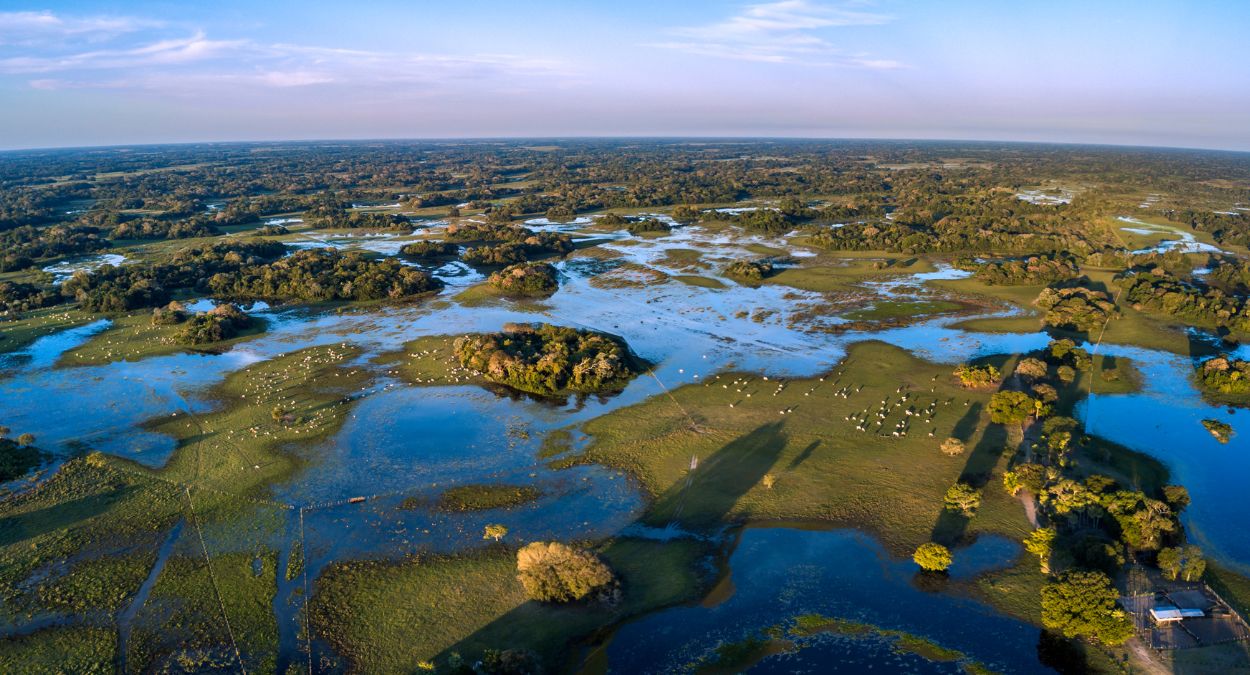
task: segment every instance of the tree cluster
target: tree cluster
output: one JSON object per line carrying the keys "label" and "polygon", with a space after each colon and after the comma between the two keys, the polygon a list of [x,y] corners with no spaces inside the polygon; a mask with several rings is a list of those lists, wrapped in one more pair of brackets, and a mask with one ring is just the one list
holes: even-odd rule
{"label": "tree cluster", "polygon": [[558,274],[555,268],[547,263],[519,263],[507,267],[491,274],[487,281],[489,285],[507,295],[522,296],[549,296],[559,288]]}
{"label": "tree cluster", "polygon": [[1072,258],[1053,254],[1047,254],[1018,259],[988,262],[977,266],[974,277],[990,285],[1044,285],[1076,278],[1080,270]]}
{"label": "tree cluster", "polygon": [[1206,360],[1197,368],[1199,384],[1206,390],[1225,394],[1250,394],[1250,361],[1234,359],[1226,354]]}
{"label": "tree cluster", "polygon": [[479,372],[490,381],[537,394],[554,394],[564,392],[598,392],[620,388],[643,368],[620,338],[597,332],[544,324],[508,324],[502,332],[469,335],[456,339],[453,352],[463,367]]}
{"label": "tree cluster", "polygon": [[1119,311],[1109,294],[1083,286],[1074,286],[1061,288],[1044,288],[1034,303],[1045,312],[1042,321],[1045,326],[1096,334],[1111,319],[1119,316]]}

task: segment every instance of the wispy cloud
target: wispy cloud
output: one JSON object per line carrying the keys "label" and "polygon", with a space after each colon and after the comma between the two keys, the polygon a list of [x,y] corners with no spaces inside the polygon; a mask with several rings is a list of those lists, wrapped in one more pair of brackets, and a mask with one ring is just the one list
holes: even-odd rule
{"label": "wispy cloud", "polygon": [[[562,63],[507,54],[446,55],[414,52],[355,50],[287,43],[262,43],[252,40],[210,38],[201,30],[188,36],[170,37],[166,31],[147,30],[142,35],[122,35],[162,24],[133,19],[97,20],[63,18],[47,13],[0,13],[0,35],[24,35],[28,41],[18,48],[0,41],[0,75],[34,75],[27,83],[35,89],[135,89],[161,93],[193,95],[241,87],[288,89],[340,85],[361,89],[403,86],[432,87],[458,82],[489,82],[501,88],[514,87],[526,77],[566,79],[572,71]],[[62,41],[74,31],[88,33],[94,29],[103,46],[81,38]]]}
{"label": "wispy cloud", "polygon": [[80,51],[64,54],[41,56],[20,56],[0,59],[0,72],[12,74],[41,73],[82,69],[94,70],[136,68],[191,63],[225,55],[246,45],[244,41],[210,40],[202,33],[197,33],[189,37],[160,40],[132,48]]}
{"label": "wispy cloud", "polygon": [[821,35],[828,29],[855,26],[883,25],[892,21],[892,16],[860,10],[850,5],[829,5],[813,3],[806,0],[780,0],[782,1],[747,6],[739,14],[708,25],[678,28],[669,32],[677,39],[649,45],[705,56],[770,63],[797,63],[809,65],[840,66],[880,69],[902,68],[902,63],[889,59],[873,58],[863,54],[849,55]]}
{"label": "wispy cloud", "polygon": [[65,39],[86,40],[105,40],[116,36],[164,25],[160,22],[130,17],[106,16],[82,17],[63,17],[48,11],[17,11],[13,12],[0,12],[0,45],[27,45]]}

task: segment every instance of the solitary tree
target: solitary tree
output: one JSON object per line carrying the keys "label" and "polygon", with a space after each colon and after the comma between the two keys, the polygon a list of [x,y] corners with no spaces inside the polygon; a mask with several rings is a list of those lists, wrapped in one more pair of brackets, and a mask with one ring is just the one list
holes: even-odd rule
{"label": "solitary tree", "polygon": [[948,489],[944,497],[945,509],[953,511],[958,511],[967,516],[971,516],[980,505],[982,496],[981,491],[964,482],[957,482]]}
{"label": "solitary tree", "polygon": [[1044,627],[1062,632],[1067,638],[1086,637],[1111,645],[1124,644],[1133,634],[1133,624],[1127,613],[1116,606],[1118,594],[1106,574],[1095,571],[1072,570],[1062,574],[1058,579],[1046,584],[1041,590],[1042,619]]}
{"label": "solitary tree", "polygon": [[484,529],[484,534],[483,539],[490,539],[496,541],[500,541],[508,532],[508,528],[501,524],[487,524]]}
{"label": "solitary tree", "polygon": [[947,570],[952,562],[950,551],[943,545],[933,542],[929,542],[921,545],[917,548],[913,556],[914,562],[926,571],[938,572]]}
{"label": "solitary tree", "polygon": [[612,571],[593,553],[577,549],[558,542],[533,542],[520,549],[517,554],[518,579],[531,599],[548,602],[569,602],[585,598],[593,593],[604,599],[610,599],[615,596],[616,581]]}

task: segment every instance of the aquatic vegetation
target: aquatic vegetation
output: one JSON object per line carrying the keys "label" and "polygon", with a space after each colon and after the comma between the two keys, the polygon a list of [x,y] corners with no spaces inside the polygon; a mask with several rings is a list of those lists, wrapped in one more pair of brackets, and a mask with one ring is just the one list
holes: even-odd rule
{"label": "aquatic vegetation", "polygon": [[42,464],[46,457],[40,450],[33,445],[33,437],[28,439],[19,436],[17,440],[7,438],[8,429],[0,426],[0,483],[6,482],[25,475]]}
{"label": "aquatic vegetation", "polygon": [[459,486],[445,491],[438,497],[437,508],[450,511],[471,511],[501,509],[522,505],[538,499],[542,494],[538,487],[496,484]]}
{"label": "aquatic vegetation", "polygon": [[1233,432],[1232,426],[1219,420],[1207,418],[1200,421],[1206,430],[1221,443],[1228,443],[1231,439]]}
{"label": "aquatic vegetation", "polygon": [[920,316],[940,314],[959,310],[965,308],[961,303],[943,300],[900,301],[884,300],[873,303],[871,308],[853,310],[842,315],[846,319],[854,321],[880,321],[906,319]]}

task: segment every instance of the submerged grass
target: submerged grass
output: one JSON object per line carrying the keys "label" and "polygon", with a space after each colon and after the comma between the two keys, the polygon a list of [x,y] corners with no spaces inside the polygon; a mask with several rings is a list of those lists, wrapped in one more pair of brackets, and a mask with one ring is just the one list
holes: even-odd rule
{"label": "submerged grass", "polygon": [[[272,670],[276,656],[276,622],[272,610],[277,576],[275,543],[289,513],[281,505],[264,502],[269,484],[291,475],[302,464],[292,452],[296,445],[337,431],[372,373],[345,365],[359,356],[356,349],[327,345],[293,352],[234,373],[209,393],[222,403],[215,412],[193,416],[183,413],[153,421],[148,428],[173,436],[179,446],[166,465],[157,470],[96,452],[70,461],[38,488],[0,501],[0,602],[4,622],[18,626],[49,614],[67,614],[66,626],[39,630],[23,643],[5,642],[5,649],[26,644],[25,654],[5,663],[33,663],[20,671],[38,671],[47,646],[69,641],[67,658],[98,659],[71,671],[112,670],[117,659],[115,622],[153,569],[157,551],[176,523],[194,521],[174,544],[173,555],[159,572],[149,598],[136,614],[126,659],[128,670],[237,668],[236,641],[249,670]],[[110,650],[96,650],[94,626],[107,626]],[[234,638],[223,629],[228,616]]]}
{"label": "submerged grass", "polygon": [[876,321],[905,318],[951,312],[964,308],[960,303],[944,300],[918,301],[886,301],[875,302],[870,308],[855,310],[842,314],[844,318],[854,321]]}
{"label": "submerged grass", "polygon": [[97,317],[88,313],[62,307],[54,307],[25,313],[21,318],[0,321],[0,354],[15,352],[23,349],[39,338],[89,323]]}
{"label": "submerged grass", "polygon": [[262,317],[252,317],[250,325],[233,338],[213,343],[191,346],[179,342],[176,337],[183,325],[153,325],[150,313],[139,312],[113,318],[109,328],[93,336],[86,342],[78,347],[63,354],[57,364],[64,366],[80,366],[99,365],[120,361],[133,361],[149,357],[189,351],[210,352],[222,352],[265,332],[268,322]]}

